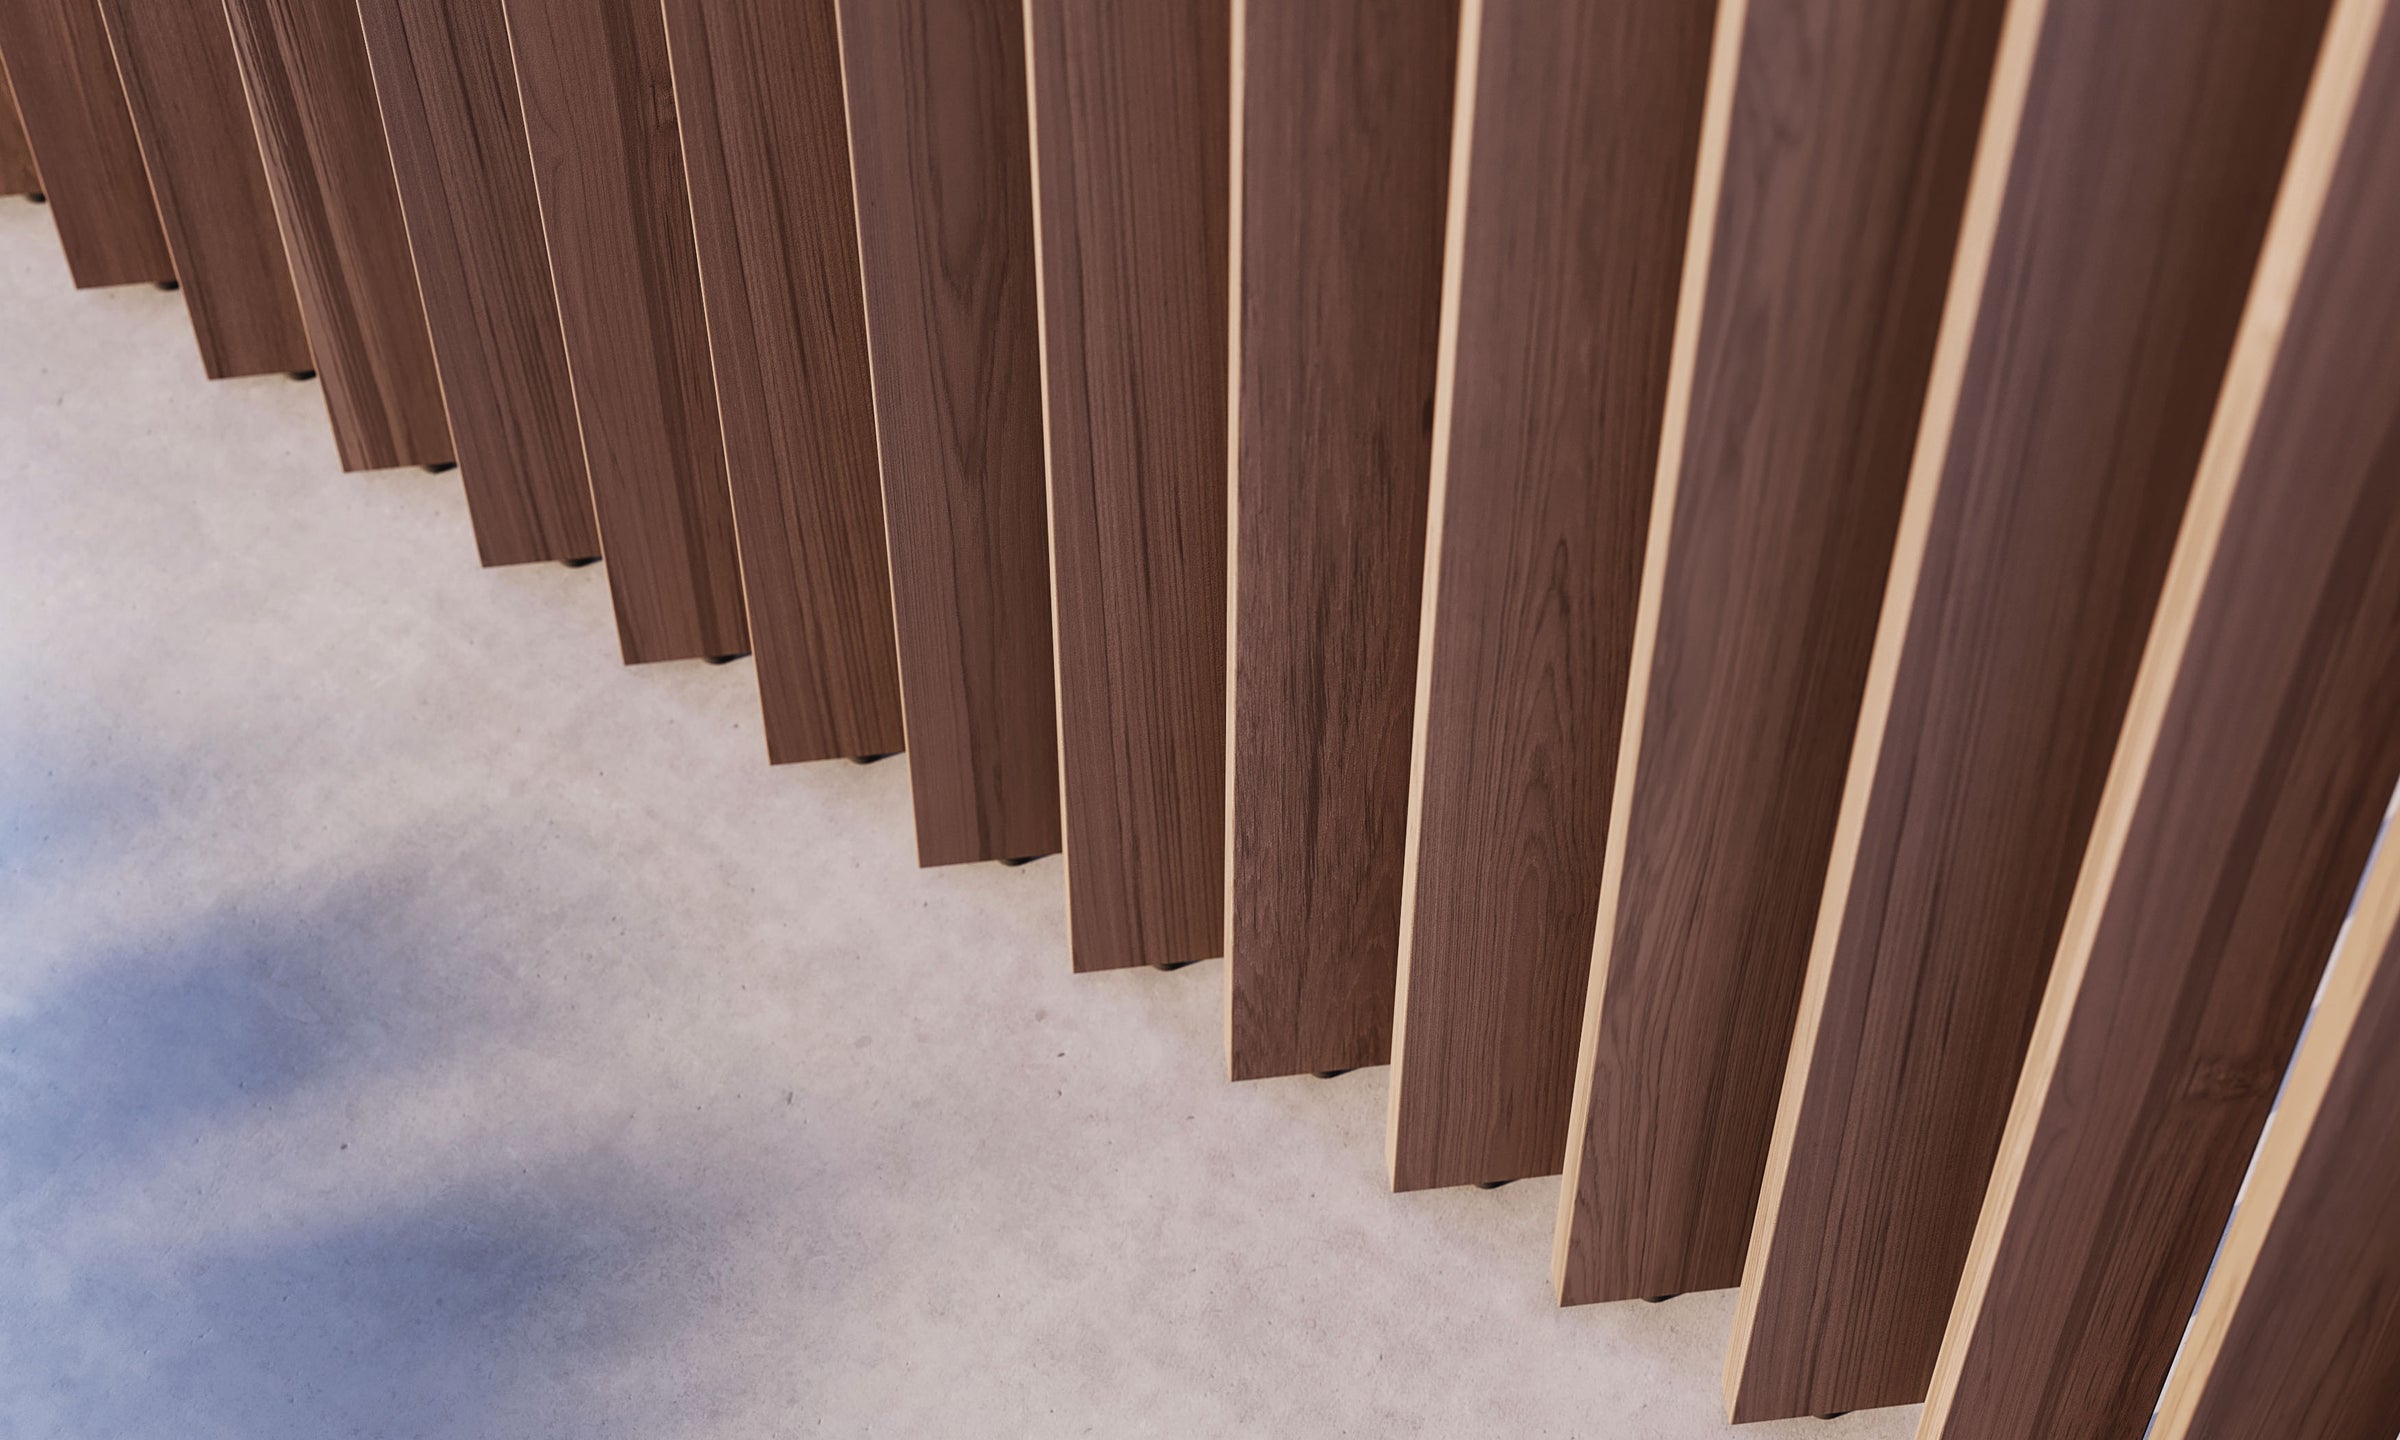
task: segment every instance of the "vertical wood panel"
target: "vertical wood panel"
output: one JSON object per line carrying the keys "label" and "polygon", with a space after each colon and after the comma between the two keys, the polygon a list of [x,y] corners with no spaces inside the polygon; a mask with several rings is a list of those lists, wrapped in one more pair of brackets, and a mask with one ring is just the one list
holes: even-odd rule
{"label": "vertical wood panel", "polygon": [[1456,70],[1457,0],[1277,0],[1237,3],[1234,306],[1234,476],[1227,910],[1227,1065],[1236,1079],[1382,1064],[1389,1057],[1427,493],[1449,125]]}
{"label": "vertical wood panel", "polygon": [[839,19],[918,858],[924,866],[1052,854],[1061,846],[1034,246],[1021,0],[841,0]]}
{"label": "vertical wood panel", "polygon": [[41,192],[40,179],[4,64],[0,64],[0,195],[33,195]]}
{"label": "vertical wood panel", "polygon": [[1562,1304],[1730,1287],[1739,1281],[1939,321],[2004,0],[1812,0],[1723,9],[1674,370],[1618,772],[1554,1262]]}
{"label": "vertical wood panel", "polygon": [[2392,1223],[2390,1199],[2400,1192],[2400,916],[2400,844],[2382,844],[2297,1055],[2158,1412],[2157,1440],[2382,1440],[2400,1433],[2400,1226]]}
{"label": "vertical wood panel", "polygon": [[543,222],[623,658],[628,663],[743,654],[749,649],[737,552],[662,15],[655,0],[507,0],[505,5]]}
{"label": "vertical wood panel", "polygon": [[74,283],[79,288],[176,279],[174,263],[161,230],[140,151],[96,0],[10,0],[0,6],[0,46],[25,134],[35,158]]}
{"label": "vertical wood panel", "polygon": [[311,369],[311,353],[242,87],[228,24],[220,4],[100,0],[161,222],[197,339],[205,373],[214,378]]}
{"label": "vertical wood panel", "polygon": [[353,0],[225,0],[249,105],[342,466],[347,471],[454,459],[438,376],[360,26]]}
{"label": "vertical wood panel", "polygon": [[1392,1185],[1401,1190],[1556,1173],[1562,1165],[1608,813],[1710,51],[1714,7],[1673,0],[1468,0],[1462,27],[1412,773],[1389,1140]]}
{"label": "vertical wood panel", "polygon": [[[2143,1434],[2400,771],[2400,268],[2400,169],[2400,35],[2374,36],[2380,0],[2342,5],[2329,37],[2096,823],[1919,1433],[1931,1440],[2087,1440]],[[2365,1272],[2345,1272],[2315,1298],[2370,1295]],[[2300,1254],[2357,1240],[2331,1228],[2299,1241]],[[2327,1159],[2335,1167],[2390,1165],[2390,1154]],[[2335,1351],[2372,1342],[2355,1332],[2327,1338]],[[2387,1189],[2373,1223],[2392,1229]]]}
{"label": "vertical wood panel", "polygon": [[486,565],[587,558],[601,553],[548,264],[501,0],[359,0],[359,8],[480,559]]}
{"label": "vertical wood panel", "polygon": [[2268,0],[2015,0],[2007,23],[1874,654],[1736,1318],[1726,1389],[1737,1422],[1910,1402],[1923,1397],[2189,487],[2307,77],[2324,4]]}
{"label": "vertical wood panel", "polygon": [[1229,12],[1222,0],[1164,0],[1133,6],[1102,0],[1027,0],[1060,732],[1072,964],[1079,971],[1195,960],[1220,953],[1223,923],[1226,495],[1226,310]]}
{"label": "vertical wood panel", "polygon": [[843,101],[835,0],[667,0],[665,12],[744,585],[771,762],[891,753],[903,748],[903,731]]}

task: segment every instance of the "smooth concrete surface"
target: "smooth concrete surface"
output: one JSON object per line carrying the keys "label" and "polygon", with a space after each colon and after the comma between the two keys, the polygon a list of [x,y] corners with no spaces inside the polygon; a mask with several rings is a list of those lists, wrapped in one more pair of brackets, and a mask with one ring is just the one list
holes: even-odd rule
{"label": "smooth concrete surface", "polygon": [[1222,1079],[1220,966],[1070,976],[1058,864],[914,869],[904,762],[767,767],[749,664],[620,667],[600,569],[477,569],[456,475],[339,473],[317,387],[281,379],[204,382],[178,296],[146,288],[73,292],[45,210],[7,199],[0,210],[0,1435],[15,1440],[455,1440],[459,1437],[1274,1436],[1902,1437],[1914,1411],[1726,1427],[1718,1383],[1733,1294],[1558,1311],[1546,1276],[1556,1181],[1393,1197],[1382,1179],[1386,1071],[1235,1086]]}

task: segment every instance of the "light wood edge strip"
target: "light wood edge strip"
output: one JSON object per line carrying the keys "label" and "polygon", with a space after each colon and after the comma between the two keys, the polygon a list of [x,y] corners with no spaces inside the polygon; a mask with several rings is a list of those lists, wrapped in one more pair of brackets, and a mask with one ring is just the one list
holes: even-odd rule
{"label": "light wood edge strip", "polygon": [[1034,7],[1045,0],[1023,0],[1025,94],[1028,111],[1028,156],[1033,236],[1046,524],[1045,554],[1049,575],[1053,666],[1052,671],[1060,813],[1061,877],[1061,913],[1067,925],[1071,966],[1074,942],[1072,815],[1067,803],[1068,765],[1067,761],[1068,723],[1063,691],[1064,651],[1061,640],[1059,618],[1060,595],[1051,413],[1051,400],[1041,155],[1037,42]]}
{"label": "light wood edge strip", "polygon": [[1227,1078],[1234,1079],[1235,927],[1237,761],[1239,753],[1237,719],[1239,627],[1238,590],[1240,574],[1240,438],[1243,288],[1244,208],[1243,164],[1246,127],[1246,40],[1247,0],[1231,0],[1229,125],[1227,417],[1226,653],[1222,943],[1224,948],[1222,1025]]}
{"label": "light wood edge strip", "polygon": [[1945,1430],[2046,1099],[2164,722],[2304,271],[2385,0],[2340,0],[2326,32],[2189,501],[2085,856],[1919,1426],[1919,1440],[1931,1440]]}
{"label": "light wood edge strip", "polygon": [[2336,949],[2315,1010],[2263,1139],[2245,1195],[2236,1210],[2150,1432],[2154,1440],[2187,1440],[2231,1326],[2336,1070],[2343,1059],[2361,1006],[2392,948],[2396,928],[2400,928],[2400,845],[2390,840],[2388,835],[2361,888],[2354,913]]}
{"label": "light wood edge strip", "polygon": [[1595,934],[1555,1225],[1551,1271],[1554,1298],[1563,1303],[1608,971],[1621,888],[1627,838],[1661,612],[1717,218],[1749,0],[1723,0],[1717,13],[1679,294],[1663,420],[1613,791]]}
{"label": "light wood edge strip", "polygon": [[1724,1396],[1729,1415],[1734,1411],[1756,1319],[1757,1296],[1765,1278],[1801,1107],[1876,775],[1933,515],[1941,491],[1960,398],[2047,6],[2047,0],[2012,0],[2004,21],[1907,485],[1817,921],[1743,1276],[1724,1372]]}
{"label": "light wood edge strip", "polygon": [[1453,416],[1463,264],[1484,0],[1462,0],[1454,97],[1452,148],[1447,186],[1442,286],[1437,337],[1437,359],[1417,672],[1413,708],[1411,759],[1388,1092],[1386,1146],[1387,1181],[1396,1188],[1406,1036],[1424,798],[1426,748]]}

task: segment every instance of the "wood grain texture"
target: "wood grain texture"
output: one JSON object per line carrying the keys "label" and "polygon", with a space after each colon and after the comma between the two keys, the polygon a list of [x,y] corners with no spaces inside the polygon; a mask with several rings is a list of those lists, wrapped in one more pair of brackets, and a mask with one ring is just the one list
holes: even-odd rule
{"label": "wood grain texture", "polygon": [[1062,846],[1023,18],[1020,0],[842,0],[839,20],[918,859],[925,866],[1051,854]]}
{"label": "wood grain texture", "polygon": [[656,0],[507,0],[505,5],[540,206],[623,658],[628,663],[743,654],[749,650],[736,541],[662,15]]}
{"label": "wood grain texture", "polygon": [[176,279],[174,263],[162,230],[97,0],[9,0],[0,6],[0,48],[25,136],[34,155],[75,286],[82,288]]}
{"label": "wood grain texture", "polygon": [[866,339],[834,0],[666,0],[665,15],[749,622],[771,762],[892,753],[904,745],[876,445],[874,402]]}
{"label": "wood grain texture", "polygon": [[[2400,773],[2400,269],[2400,188],[2400,33],[2375,38],[2375,4],[2347,4],[2335,16],[2097,820],[1919,1432],[1927,1440],[2093,1440],[2143,1436]],[[2394,1299],[2337,1256],[2361,1237],[2332,1227],[2296,1238],[2292,1263],[2334,1268],[2322,1286],[2287,1271],[2270,1279],[2289,1296],[2381,1311],[2386,1356],[2396,1337]],[[2334,1371],[2362,1364],[2373,1330],[2337,1332],[2313,1355],[2295,1328],[2266,1339],[2243,1362],[2267,1367],[2276,1354]],[[2396,1162],[2389,1147],[2326,1161],[2353,1182]],[[2389,1188],[2355,1211],[2392,1249]]]}
{"label": "wood grain texture", "polygon": [[501,0],[359,0],[359,9],[480,560],[488,565],[591,558],[601,553]]}
{"label": "wood grain texture", "polygon": [[1222,0],[1026,0],[1043,349],[1060,744],[1072,963],[1078,971],[1189,961],[1220,953],[1223,916],[1225,708],[1226,386],[1229,10]]}
{"label": "wood grain texture", "polygon": [[1709,61],[1714,8],[1675,0],[1468,0],[1462,25],[1411,784],[1388,1146],[1392,1185],[1402,1190],[1556,1173],[1562,1166],[1618,740]]}
{"label": "wood grain texture", "polygon": [[1237,2],[1233,384],[1236,397],[1227,888],[1227,1054],[1230,1075],[1242,1079],[1383,1064],[1389,1056],[1405,835],[1451,108],[1456,72],[1457,0]]}
{"label": "wood grain texture", "polygon": [[2383,1440],[2400,1432],[2400,1225],[2391,1224],[2390,1199],[2400,1192],[2400,912],[2400,846],[2386,843],[2368,876],[2293,1065],[2162,1401],[2153,1433],[2161,1440]]}
{"label": "wood grain texture", "polygon": [[221,4],[148,3],[144,0],[99,0],[155,201],[206,372],[210,379],[312,369],[311,353]]}
{"label": "wood grain texture", "polygon": [[354,0],[225,0],[250,110],[342,467],[347,471],[446,462],[454,458],[441,387]]}
{"label": "wood grain texture", "polygon": [[1905,1403],[1922,1399],[2125,708],[2304,89],[2323,8],[2266,0],[2015,1],[2007,20],[1789,1061],[1735,1321],[1726,1392],[1737,1422]]}
{"label": "wood grain texture", "polygon": [[32,195],[41,193],[41,181],[6,72],[5,64],[0,64],[0,195]]}
{"label": "wood grain texture", "polygon": [[1722,9],[1709,124],[1685,286],[1705,285],[1682,313],[1618,770],[1554,1262],[1562,1304],[1725,1288],[1740,1278],[1950,268],[2004,0],[1811,0]]}

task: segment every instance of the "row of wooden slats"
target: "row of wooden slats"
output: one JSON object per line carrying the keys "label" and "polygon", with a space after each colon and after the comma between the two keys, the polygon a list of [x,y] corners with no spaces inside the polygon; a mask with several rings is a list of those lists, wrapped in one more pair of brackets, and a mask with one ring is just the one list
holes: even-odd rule
{"label": "row of wooden slats", "polygon": [[[78,285],[180,280],[210,376],[316,370],[345,468],[458,462],[484,564],[603,556],[627,662],[754,653],[771,761],[909,752],[922,864],[1065,854],[1074,970],[1226,960],[1226,1064],[1237,1080],[1392,1063],[1389,1172],[1398,1190],[1563,1173],[1553,1272],[1562,1304],[1741,1286],[1725,1388],[1736,1421],[1925,1401],[1926,1437],[2117,1436],[2163,1433],[2385,1439],[2400,1420],[2400,1245],[2381,1210],[2400,1143],[2394,853],[2367,863],[2400,760],[2400,29],[2385,0],[1234,0],[224,0],[6,0],[0,34],[17,105],[0,123],[0,190],[47,193]],[[2357,915],[2306,1021],[2362,870]]]}

